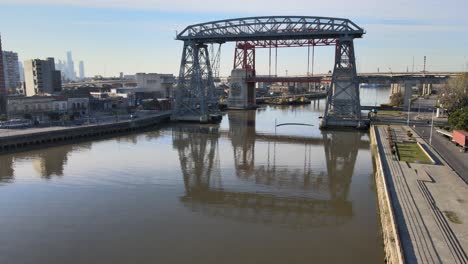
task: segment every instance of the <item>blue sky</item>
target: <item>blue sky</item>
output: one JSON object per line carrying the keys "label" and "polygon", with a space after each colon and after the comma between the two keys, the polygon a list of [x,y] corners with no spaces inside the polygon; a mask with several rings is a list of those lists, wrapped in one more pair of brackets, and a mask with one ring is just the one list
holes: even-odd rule
{"label": "blue sky", "polygon": [[[21,60],[50,57],[65,58],[66,50],[72,50],[75,61],[84,60],[88,77],[97,74],[111,76],[123,72],[130,74],[137,72],[177,73],[180,61],[182,43],[174,40],[175,34],[189,24],[220,19],[259,15],[302,15],[348,17],[367,30],[364,38],[355,41],[359,72],[390,71],[406,71],[407,67],[411,70],[414,55],[416,70],[422,70],[423,56],[427,55],[427,69],[437,71],[464,71],[468,66],[468,1],[458,0],[437,1],[431,0],[397,1],[346,1],[330,0],[326,1],[298,0],[285,1],[273,0],[248,1],[240,0],[229,2],[212,0],[198,1],[175,0],[171,1],[145,0],[124,1],[119,0],[0,0],[0,29],[4,49],[18,52]],[[307,48],[278,49],[278,74],[305,74],[307,70]],[[333,48],[316,48],[314,72],[326,72],[332,68]],[[222,46],[221,75],[228,75],[232,67],[234,46],[227,44]],[[268,74],[267,50],[258,50],[257,55],[257,67],[260,74]]]}

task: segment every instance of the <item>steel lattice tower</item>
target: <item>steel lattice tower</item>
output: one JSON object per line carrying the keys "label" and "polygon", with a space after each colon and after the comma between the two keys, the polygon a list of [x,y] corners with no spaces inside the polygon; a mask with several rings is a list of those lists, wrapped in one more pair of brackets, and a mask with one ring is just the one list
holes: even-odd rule
{"label": "steel lattice tower", "polygon": [[210,62],[209,54],[207,45],[185,40],[177,87],[174,111],[173,115],[177,118],[185,116],[194,116],[201,119],[199,121],[207,121],[210,114],[216,111],[218,102],[215,96],[215,90],[213,74]]}
{"label": "steel lattice tower", "polygon": [[350,38],[342,38],[337,41],[335,52],[335,60],[331,86],[328,92],[326,109],[322,126],[327,126],[329,122],[333,122],[334,126],[338,122],[345,122],[360,123],[361,119],[361,112],[359,90],[359,83],[356,68],[353,40]]}

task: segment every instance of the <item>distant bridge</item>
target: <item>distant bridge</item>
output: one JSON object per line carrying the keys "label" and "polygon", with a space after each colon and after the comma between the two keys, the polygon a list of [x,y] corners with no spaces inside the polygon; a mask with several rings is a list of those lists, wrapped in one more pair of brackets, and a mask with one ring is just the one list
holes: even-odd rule
{"label": "distant bridge", "polygon": [[[407,80],[432,81],[443,81],[463,73],[461,72],[381,72],[375,72],[371,73],[358,73],[358,78],[360,83],[378,83],[385,82],[389,83],[394,82],[399,82]],[[312,76],[301,75],[287,76],[279,76],[257,75],[254,77],[248,79],[248,82],[261,82],[272,83],[276,82],[287,83],[331,83],[332,74],[315,74]],[[137,85],[136,80],[127,80],[114,79],[108,78],[110,79],[96,80],[91,80],[71,82],[63,84],[63,87],[67,88],[88,86],[89,87],[101,87],[106,86],[115,88],[120,87],[132,87]],[[219,77],[220,80],[228,81],[230,77]],[[163,82],[164,83],[174,83],[174,80]]]}
{"label": "distant bridge", "polygon": [[[431,83],[439,83],[444,82],[448,79],[461,74],[461,72],[398,72],[392,73],[357,73],[359,83],[369,83],[373,84],[382,83],[397,83],[407,81],[415,81]],[[332,79],[332,74],[315,74],[311,76],[298,75],[294,76],[279,76],[257,75],[247,79],[247,82],[261,83],[331,83]]]}

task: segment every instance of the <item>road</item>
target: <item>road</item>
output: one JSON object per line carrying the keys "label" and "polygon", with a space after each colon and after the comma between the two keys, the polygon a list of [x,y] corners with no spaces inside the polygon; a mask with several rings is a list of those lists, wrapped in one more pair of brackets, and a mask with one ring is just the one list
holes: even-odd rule
{"label": "road", "polygon": [[[460,152],[460,148],[451,143],[449,139],[437,133],[435,127],[433,131],[432,142],[432,146],[445,160],[458,174],[468,185],[468,153],[464,153]],[[429,143],[430,133],[430,127],[426,126],[417,126],[415,129],[420,135],[423,138]]]}

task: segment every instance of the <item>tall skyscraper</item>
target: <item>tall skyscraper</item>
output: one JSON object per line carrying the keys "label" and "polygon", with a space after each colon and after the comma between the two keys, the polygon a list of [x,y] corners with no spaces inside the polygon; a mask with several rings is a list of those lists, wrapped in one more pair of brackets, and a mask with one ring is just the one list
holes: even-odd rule
{"label": "tall skyscraper", "polygon": [[24,62],[25,77],[26,91],[26,96],[32,96],[40,94],[50,94],[61,91],[62,87],[61,78],[61,72],[56,70],[55,69],[55,65],[54,58],[47,58],[47,60],[42,60],[38,59],[30,60]]}
{"label": "tall skyscraper", "polygon": [[24,69],[23,65],[21,61],[19,61],[18,64],[19,68],[20,82],[24,82],[25,81],[24,76]]}
{"label": "tall skyscraper", "polygon": [[0,38],[0,114],[6,113],[6,98],[7,92],[5,84],[4,74],[3,63],[3,55],[1,40],[1,35]]}
{"label": "tall skyscraper", "polygon": [[3,51],[3,56],[4,76],[6,89],[9,91],[14,90],[20,87],[21,85],[19,68],[18,55],[17,53],[10,51]]}
{"label": "tall skyscraper", "polygon": [[72,52],[70,51],[68,51],[67,54],[67,77],[71,80],[76,80],[76,75],[74,67],[74,64],[72,56]]}
{"label": "tall skyscraper", "polygon": [[79,76],[80,80],[83,80],[85,77],[84,63],[85,62],[81,61],[79,63]]}

